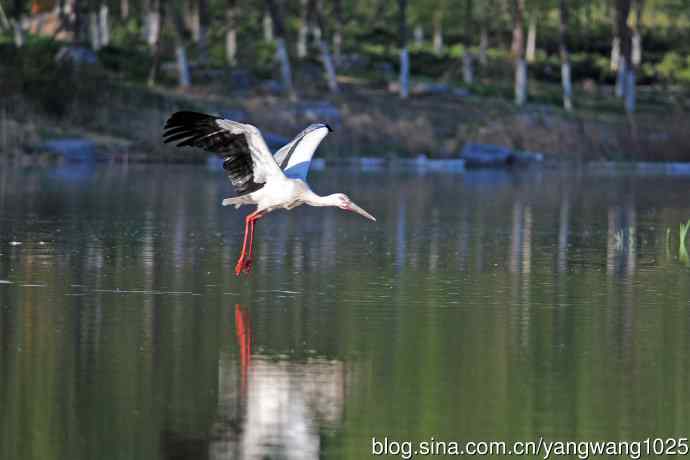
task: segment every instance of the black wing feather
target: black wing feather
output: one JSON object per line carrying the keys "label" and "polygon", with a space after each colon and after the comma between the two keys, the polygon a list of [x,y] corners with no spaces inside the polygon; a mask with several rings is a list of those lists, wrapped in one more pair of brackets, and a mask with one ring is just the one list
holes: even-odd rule
{"label": "black wing feather", "polygon": [[224,157],[223,167],[238,195],[251,193],[263,187],[264,183],[258,183],[254,181],[252,157],[244,134],[234,134],[221,127],[215,122],[223,118],[200,113],[188,111],[181,111],[173,114],[166,122],[163,136],[164,143],[177,142],[177,147],[187,146],[200,148]]}

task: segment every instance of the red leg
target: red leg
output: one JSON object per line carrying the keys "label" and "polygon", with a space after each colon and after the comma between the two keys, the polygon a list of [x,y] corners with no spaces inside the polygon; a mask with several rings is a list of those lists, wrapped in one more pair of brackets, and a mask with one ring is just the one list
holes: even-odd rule
{"label": "red leg", "polygon": [[259,219],[264,216],[258,212],[253,213],[250,218],[249,237],[248,253],[247,258],[245,261],[243,271],[247,272],[247,273],[251,272],[252,264],[253,242],[255,223]]}
{"label": "red leg", "polygon": [[241,254],[237,262],[235,269],[236,276],[238,276],[242,271],[245,264],[245,259],[247,240],[248,235],[249,231],[249,227],[251,219],[251,214],[245,218],[245,229],[243,245],[242,249]]}
{"label": "red leg", "polygon": [[[236,275],[239,276],[241,272],[245,272],[249,273],[251,270],[251,265],[252,261],[251,259],[253,244],[254,225],[255,221],[262,217],[259,211],[255,211],[247,216],[245,220],[246,223],[245,228],[245,233],[242,252],[240,257],[236,265],[235,270]],[[249,236],[249,252],[247,255],[247,239]]]}

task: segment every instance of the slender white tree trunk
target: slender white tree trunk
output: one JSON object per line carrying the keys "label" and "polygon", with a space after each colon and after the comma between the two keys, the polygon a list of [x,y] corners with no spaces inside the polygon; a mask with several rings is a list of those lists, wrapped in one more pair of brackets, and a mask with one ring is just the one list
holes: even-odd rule
{"label": "slender white tree trunk", "polygon": [[229,29],[226,33],[226,60],[228,65],[233,66],[237,65],[237,60],[236,56],[237,52],[237,35],[235,29]]}
{"label": "slender white tree trunk", "polygon": [[424,36],[424,34],[423,29],[421,25],[416,25],[414,29],[413,35],[414,37],[415,45],[419,47],[423,44]]}
{"label": "slender white tree trunk", "polygon": [[308,25],[308,0],[300,0],[300,20],[296,48],[298,58],[302,59],[306,58],[307,54],[307,41],[309,28]]}
{"label": "slender white tree trunk", "polygon": [[100,42],[101,46],[108,46],[110,42],[109,12],[108,7],[106,3],[102,3],[99,10],[100,34]]}
{"label": "slender white tree trunk", "polygon": [[90,45],[93,50],[98,50],[101,48],[100,31],[100,24],[99,17],[98,13],[94,11],[90,11],[88,15],[89,27],[89,39]]}
{"label": "slender white tree trunk", "polygon": [[561,63],[561,71],[563,94],[563,102],[565,110],[570,111],[573,109],[572,100],[572,90],[571,67],[569,61],[565,61]]}
{"label": "slender white tree trunk", "polygon": [[337,24],[334,32],[333,39],[334,60],[337,66],[341,62],[342,48],[342,32],[340,27]]}
{"label": "slender white tree trunk", "polygon": [[324,40],[321,40],[319,43],[320,53],[321,51],[321,57],[324,67],[327,79],[329,90],[334,93],[338,92],[338,88],[335,69],[328,46]]}
{"label": "slender white tree trunk", "polygon": [[472,54],[466,49],[463,55],[463,60],[462,58],[463,66],[463,77],[464,83],[469,84],[474,84],[474,65],[473,61],[474,59]]}
{"label": "slender white tree trunk", "polygon": [[281,76],[284,89],[291,98],[294,98],[294,91],[292,83],[292,75],[290,63],[285,41],[282,37],[276,38],[276,58],[280,64],[281,70]]}
{"label": "slender white tree trunk", "polygon": [[226,10],[227,31],[226,32],[226,58],[228,65],[233,66],[237,65],[237,12],[235,3],[231,1]]}
{"label": "slender white tree trunk", "polygon": [[160,24],[161,20],[159,12],[153,9],[148,12],[147,18],[146,35],[146,40],[149,46],[152,47],[156,45],[160,31]]}
{"label": "slender white tree trunk", "polygon": [[191,31],[192,38],[195,43],[200,42],[201,32],[200,17],[199,6],[196,0],[187,0],[187,13],[185,17],[185,21],[188,27]]}
{"label": "slender white tree trunk", "polygon": [[534,18],[534,14],[532,14],[529,24],[528,31],[526,52],[526,56],[527,62],[532,63],[535,61],[536,51],[536,38],[537,32],[536,19]]}
{"label": "slender white tree trunk", "polygon": [[5,29],[9,30],[12,27],[9,21],[1,3],[0,4],[0,29]]}
{"label": "slender white tree trunk", "polygon": [[634,67],[636,68],[640,65],[642,58],[642,41],[641,32],[643,24],[642,23],[644,4],[644,0],[634,0],[635,12],[635,26],[632,32],[632,53],[631,60]]}
{"label": "slender white tree trunk", "polygon": [[634,66],[639,66],[641,62],[642,56],[642,42],[641,35],[639,30],[634,30],[632,37],[632,62]]}
{"label": "slender white tree trunk", "polygon": [[438,55],[442,53],[444,44],[443,41],[443,36],[442,15],[440,11],[437,11],[433,17],[433,47],[434,53]]}
{"label": "slender white tree trunk", "polygon": [[406,99],[409,95],[409,55],[407,47],[406,47],[401,50],[400,55],[400,94],[401,98]]}
{"label": "slender white tree trunk", "polygon": [[625,59],[621,57],[618,62],[617,72],[617,76],[615,89],[615,93],[616,97],[622,98],[625,93],[625,79],[627,68],[627,63]]}
{"label": "slender white tree trunk", "polygon": [[479,60],[481,66],[485,66],[487,63],[488,38],[488,34],[485,26],[482,24],[480,32]]}
{"label": "slender white tree trunk", "polygon": [[526,101],[527,95],[527,63],[525,57],[524,20],[525,0],[512,0],[511,5],[513,20],[513,25],[511,51],[514,58],[514,69],[515,73],[514,86],[515,103],[519,106],[523,105]]}
{"label": "slender white tree trunk", "polygon": [[23,47],[25,43],[25,34],[21,24],[21,19],[17,19],[11,21],[13,25],[14,37],[15,47],[19,48]]}
{"label": "slender white tree trunk", "polygon": [[569,9],[568,0],[560,0],[559,5],[559,42],[561,65],[561,74],[563,94],[563,106],[566,111],[571,111],[573,107],[572,100],[572,91],[571,68],[569,57]]}
{"label": "slender white tree trunk", "polygon": [[318,24],[314,24],[310,29],[314,42],[318,42],[321,41],[322,37],[322,32],[321,28]]}
{"label": "slender white tree trunk", "polygon": [[180,87],[185,88],[189,87],[191,83],[187,54],[186,48],[182,43],[178,43],[175,50],[177,67],[178,69],[178,83]]}
{"label": "slender white tree trunk", "polygon": [[264,41],[269,42],[273,41],[274,38],[273,33],[273,22],[270,15],[266,11],[263,18],[263,35]]}
{"label": "slender white tree trunk", "polygon": [[610,70],[614,71],[618,70],[620,59],[620,39],[618,36],[614,36],[612,42],[610,62]]}
{"label": "slender white tree trunk", "polygon": [[516,60],[515,69],[515,103],[519,106],[523,105],[526,101],[527,95],[527,63],[524,58],[520,58]]}
{"label": "slender white tree trunk", "polygon": [[626,112],[630,114],[635,112],[636,102],[636,82],[635,67],[630,65],[625,74],[625,99],[624,103]]}

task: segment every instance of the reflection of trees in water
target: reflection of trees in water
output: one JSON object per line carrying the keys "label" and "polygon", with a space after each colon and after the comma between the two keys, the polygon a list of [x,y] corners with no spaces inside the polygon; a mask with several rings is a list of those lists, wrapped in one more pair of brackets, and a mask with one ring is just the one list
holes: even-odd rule
{"label": "reflection of trees in water", "polygon": [[345,366],[341,361],[318,358],[311,358],[301,362],[295,362],[258,353],[252,354],[252,329],[248,310],[237,305],[235,311],[235,329],[239,358],[239,364],[227,354],[222,354],[219,366],[219,397],[217,421],[214,425],[214,437],[209,449],[211,459],[255,459],[272,458],[317,459],[321,454],[320,434],[323,429],[336,427],[342,419],[345,397]]}
{"label": "reflection of trees in water", "polygon": [[606,262],[607,272],[612,275],[632,275],[636,269],[637,241],[637,228],[635,204],[630,200],[623,206],[613,206],[608,208],[607,215],[608,226],[607,235],[607,258]]}
{"label": "reflection of trees in water", "polygon": [[[301,282],[298,275],[308,272],[344,272],[372,257],[379,266],[431,272],[454,270],[479,272],[504,269],[517,274],[543,265],[530,255],[552,254],[558,271],[566,271],[572,247],[594,248],[601,233],[593,232],[586,242],[582,234],[601,223],[600,209],[607,207],[607,199],[601,199],[601,192],[580,178],[563,178],[535,183],[509,176],[487,183],[456,175],[422,176],[390,176],[391,185],[382,188],[378,178],[334,178],[328,175],[315,179],[318,189],[352,189],[388,218],[373,226],[339,210],[296,210],[293,214],[279,213],[257,227],[257,271],[286,282]],[[2,223],[4,235],[20,235],[26,240],[46,240],[64,256],[74,254],[84,265],[86,277],[120,274],[118,280],[126,281],[121,272],[132,272],[131,280],[148,280],[135,287],[151,289],[168,276],[155,271],[174,265],[176,281],[183,284],[191,272],[199,282],[210,272],[216,282],[226,275],[239,245],[243,211],[219,207],[219,199],[227,194],[228,186],[221,176],[196,168],[133,168],[125,175],[115,167],[104,170],[97,169],[92,180],[68,185],[51,176],[36,174],[26,180],[28,189],[20,201],[10,199],[14,192],[0,197],[0,209],[6,214],[41,215],[41,225],[19,220]],[[621,216],[609,224],[607,239],[607,266],[612,274],[625,263],[626,270],[634,270],[637,251],[629,251],[635,227],[621,226]],[[535,239],[534,228],[543,234],[549,227],[557,233],[554,239]],[[2,174],[6,190],[23,187],[18,181]],[[636,209],[634,194],[626,207]],[[662,215],[676,227],[673,215]],[[573,196],[587,207],[578,206]],[[667,225],[659,223],[661,233]],[[625,251],[615,250],[625,245]]]}
{"label": "reflection of trees in water", "polygon": [[[218,206],[229,187],[222,176],[191,168],[131,170],[127,175],[116,168],[96,171],[92,182],[69,183],[47,175],[0,174],[0,278],[44,283],[46,288],[1,287],[0,314],[0,457],[25,458],[28,447],[8,442],[31,430],[31,444],[68,458],[95,458],[102,452],[119,452],[132,458],[161,458],[167,453],[192,458],[254,451],[271,439],[268,428],[281,433],[280,443],[321,449],[319,432],[338,424],[344,413],[359,414],[363,432],[404,423],[411,433],[487,435],[479,430],[500,420],[529,434],[550,426],[581,433],[592,427],[619,426],[687,431],[687,304],[690,288],[673,260],[665,259],[665,227],[675,228],[688,217],[685,182],[662,179],[638,180],[648,194],[630,194],[631,184],[592,178],[547,177],[536,183],[515,175],[501,181],[479,182],[471,175],[393,176],[384,188],[379,177],[315,177],[317,191],[345,190],[382,216],[376,226],[336,210],[301,209],[273,216],[257,228],[259,262],[251,278],[235,285],[229,271],[240,241],[242,213]],[[229,349],[225,329],[227,292],[253,297],[253,328],[261,338],[246,357],[246,393],[242,395],[240,356]],[[344,357],[360,353],[369,376],[350,386],[343,381],[354,377]],[[650,389],[666,391],[668,404],[658,405],[650,401]],[[23,239],[23,246],[9,247],[8,238]],[[391,400],[415,401],[392,409]],[[48,420],[60,420],[56,427],[42,425]],[[292,422],[302,430],[290,437]],[[85,447],[79,439],[96,440]]]}

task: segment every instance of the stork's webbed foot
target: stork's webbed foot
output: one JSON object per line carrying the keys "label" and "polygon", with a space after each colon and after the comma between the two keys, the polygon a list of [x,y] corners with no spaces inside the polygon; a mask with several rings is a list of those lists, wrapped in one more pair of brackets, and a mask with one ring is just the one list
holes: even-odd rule
{"label": "stork's webbed foot", "polygon": [[241,273],[245,273],[249,274],[251,272],[252,264],[252,259],[248,257],[240,257],[237,263],[235,268],[235,272],[236,276],[240,276]]}

